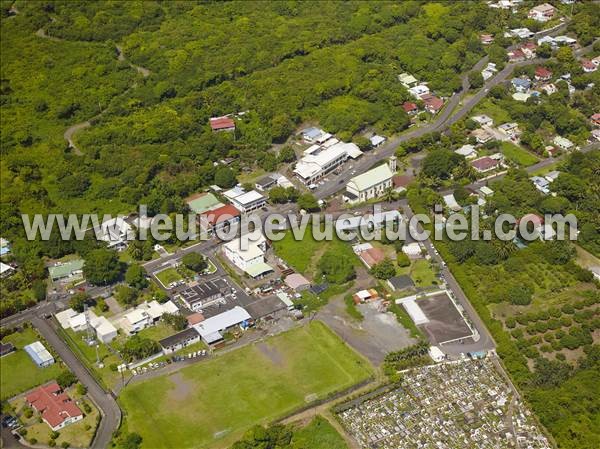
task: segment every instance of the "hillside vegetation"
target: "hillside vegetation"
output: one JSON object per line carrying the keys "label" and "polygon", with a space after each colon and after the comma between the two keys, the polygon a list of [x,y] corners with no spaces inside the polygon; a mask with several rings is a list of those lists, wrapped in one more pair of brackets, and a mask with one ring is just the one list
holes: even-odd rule
{"label": "hillside vegetation", "polygon": [[[404,70],[427,82],[439,95],[449,95],[460,86],[460,73],[469,69],[484,53],[477,34],[495,19],[485,4],[403,2],[237,2],[198,4],[191,2],[97,2],[47,2],[16,2],[18,14],[9,16],[10,2],[2,2],[2,195],[2,236],[15,238],[18,234],[18,212],[128,212],[141,202],[148,204],[151,212],[173,212],[185,209],[180,198],[215,181],[213,161],[232,156],[234,172],[257,165],[271,171],[276,163],[270,144],[286,140],[303,121],[315,121],[346,139],[370,124],[382,132],[395,133],[409,124],[401,105],[409,96],[396,78]],[[209,116],[249,111],[238,121],[236,133],[212,133],[208,125]],[[92,126],[73,134],[77,150],[69,149],[62,135],[69,126],[92,119]],[[145,68],[146,77],[131,65]],[[124,51],[119,60],[117,46]]]}

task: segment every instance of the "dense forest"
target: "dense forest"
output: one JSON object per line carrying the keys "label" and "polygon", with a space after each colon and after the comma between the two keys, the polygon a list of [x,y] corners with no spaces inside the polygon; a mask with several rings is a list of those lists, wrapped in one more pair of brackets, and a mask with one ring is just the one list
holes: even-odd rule
{"label": "dense forest", "polygon": [[[130,212],[141,200],[166,213],[185,209],[181,197],[214,182],[214,162],[230,156],[235,172],[257,165],[272,168],[274,160],[270,145],[287,139],[302,122],[314,121],[348,139],[368,125],[390,134],[401,130],[409,124],[401,105],[409,96],[397,80],[397,74],[407,70],[426,82],[440,95],[449,95],[460,86],[460,73],[468,70],[484,53],[477,35],[487,26],[497,26],[497,18],[484,3],[360,2],[293,2],[112,2],[110,7],[100,2],[15,2],[2,2],[2,188],[2,236],[18,237],[14,218],[20,212]],[[210,116],[249,111],[238,120],[236,133],[212,133],[207,123]],[[73,135],[77,149],[69,148],[62,135],[69,126],[90,120],[93,125]],[[131,64],[150,70],[141,74]],[[118,58],[117,45],[125,57]]]}

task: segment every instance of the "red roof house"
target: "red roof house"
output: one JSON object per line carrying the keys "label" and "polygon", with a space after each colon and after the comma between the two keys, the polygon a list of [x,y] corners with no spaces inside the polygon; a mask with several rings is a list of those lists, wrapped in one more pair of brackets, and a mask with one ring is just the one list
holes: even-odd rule
{"label": "red roof house", "polygon": [[209,121],[211,127],[213,131],[230,131],[235,130],[235,123],[233,119],[227,116],[218,117],[210,118]]}
{"label": "red roof house", "polygon": [[507,53],[509,58],[510,63],[511,62],[516,62],[525,60],[525,56],[524,52],[520,49],[516,49]]}
{"label": "red roof house", "polygon": [[587,59],[582,59],[581,61],[581,65],[584,71],[584,72],[589,73],[594,72],[597,70],[597,66],[591,61]]}
{"label": "red roof house", "polygon": [[371,268],[378,263],[379,263],[385,259],[385,255],[384,251],[380,248],[370,248],[366,250],[361,252],[359,256],[364,264],[370,269]]}
{"label": "red roof house", "polygon": [[600,126],[600,113],[596,113],[591,116],[591,120],[595,125]]}
{"label": "red roof house", "polygon": [[426,110],[432,114],[439,112],[442,108],[444,104],[443,100],[435,96],[431,96],[423,100],[425,105],[426,106],[424,106]]}
{"label": "red roof house", "polygon": [[481,34],[480,37],[481,44],[488,45],[494,42],[494,38],[492,34]]}
{"label": "red roof house", "polygon": [[529,222],[533,223],[536,227],[540,226],[544,224],[544,218],[536,214],[530,213],[525,215],[518,220],[517,224],[519,224],[523,221],[525,222]]}
{"label": "red roof house", "polygon": [[536,53],[537,45],[533,42],[526,42],[521,45],[520,49],[523,53],[524,55],[527,59],[531,59],[536,57]]}
{"label": "red roof house", "polygon": [[471,161],[471,166],[477,171],[481,173],[486,172],[492,170],[496,168],[500,165],[499,161],[486,156],[475,160]]}
{"label": "red roof house", "polygon": [[199,218],[201,226],[203,230],[211,232],[228,224],[232,224],[240,220],[240,211],[231,204],[227,204],[218,208],[202,213]]}
{"label": "red roof house", "polygon": [[64,427],[72,423],[83,419],[83,413],[67,394],[63,392],[61,388],[55,381],[47,385],[39,387],[26,396],[26,400],[30,406],[40,413],[43,420],[55,431]]}
{"label": "red roof house", "polygon": [[535,79],[539,81],[547,81],[551,79],[552,77],[552,71],[544,67],[537,67],[535,71]]}
{"label": "red roof house", "polygon": [[418,112],[418,108],[416,104],[412,102],[405,102],[402,106],[405,112],[410,115],[414,114]]}
{"label": "red roof house", "polygon": [[202,313],[198,312],[196,312],[187,316],[186,319],[188,323],[189,326],[192,326],[201,322],[205,320],[205,318]]}
{"label": "red roof house", "polygon": [[395,175],[392,179],[393,184],[395,192],[396,191],[401,191],[406,190],[406,188],[410,183],[413,179],[411,176],[405,175]]}

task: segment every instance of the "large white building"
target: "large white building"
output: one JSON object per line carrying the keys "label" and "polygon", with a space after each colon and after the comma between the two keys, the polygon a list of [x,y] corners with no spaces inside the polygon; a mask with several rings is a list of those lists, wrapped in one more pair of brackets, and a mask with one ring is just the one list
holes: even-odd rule
{"label": "large white building", "polygon": [[344,195],[345,199],[349,202],[361,202],[381,196],[387,189],[392,188],[393,183],[392,179],[396,168],[396,160],[393,155],[389,163],[385,163],[351,179],[348,183]]}
{"label": "large white building", "polygon": [[252,190],[231,198],[233,205],[239,210],[244,213],[247,213],[254,210],[258,209],[262,207],[266,204],[266,198],[256,190]]}
{"label": "large white building", "polygon": [[221,341],[223,338],[222,332],[226,331],[236,326],[240,326],[242,328],[246,328],[252,319],[248,312],[243,308],[239,306],[235,306],[234,308],[205,320],[195,325],[194,328],[200,335],[203,341],[208,344],[212,344]]}
{"label": "large white building", "polygon": [[362,155],[362,151],[353,143],[337,142],[329,146],[326,141],[324,144],[312,149],[310,153],[306,153],[297,163],[294,172],[299,179],[305,184],[309,185],[323,177],[343,164],[349,158],[356,158]]}
{"label": "large white building", "polygon": [[124,249],[127,245],[129,240],[133,240],[135,238],[135,234],[130,224],[125,221],[122,217],[117,217],[105,221],[101,224],[100,229],[96,231],[96,234],[99,239],[106,242],[109,248],[113,248],[119,250]]}
{"label": "large white building", "polygon": [[[244,235],[243,238],[237,238],[231,241],[226,243],[221,247],[224,254],[235,266],[249,275],[254,279],[273,270],[272,267],[266,264],[264,256],[267,249],[267,242],[261,231],[257,230],[249,234]],[[244,238],[245,242],[241,242]]]}

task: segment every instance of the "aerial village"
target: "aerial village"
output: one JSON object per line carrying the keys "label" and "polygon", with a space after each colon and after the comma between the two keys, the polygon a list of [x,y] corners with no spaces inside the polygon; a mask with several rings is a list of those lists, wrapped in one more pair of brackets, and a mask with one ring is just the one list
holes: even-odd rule
{"label": "aerial village", "polygon": [[[30,317],[6,317],[14,330],[2,335],[2,362],[15,359],[22,368],[32,363],[42,382],[11,389],[4,396],[12,411],[3,418],[2,425],[35,443],[49,438],[55,443],[77,441],[80,448],[92,444],[103,412],[87,387],[68,371],[71,362],[60,355],[69,352],[101,388],[115,397],[132,386],[216,359],[229,352],[322,321],[351,348],[375,367],[387,364],[388,355],[424,343],[426,364],[397,370],[399,381],[337,403],[332,410],[347,433],[362,447],[385,448],[409,447],[548,448],[553,446],[501,366],[491,334],[431,240],[368,241],[360,238],[319,242],[308,236],[297,242],[288,231],[283,239],[270,241],[260,230],[251,231],[245,248],[239,238],[221,242],[217,234],[252,216],[262,219],[275,212],[301,217],[319,211],[354,217],[335,223],[338,232],[382,229],[389,221],[403,227],[414,214],[405,196],[420,172],[419,161],[395,152],[398,136],[385,136],[373,129],[366,130],[360,140],[346,141],[313,121],[296,130],[288,142],[294,156],[274,170],[251,172],[180,199],[208,238],[204,241],[140,243],[136,236],[153,225],[156,217],[133,213],[104,221],[92,230],[123,272],[112,282],[85,278],[94,264],[103,263],[76,254],[44,261],[48,276],[47,297]],[[469,181],[456,190],[448,184],[439,189],[442,202],[434,214],[444,223],[453,213],[477,210],[483,216],[496,191],[489,185],[515,167],[525,169],[534,188],[545,197],[556,197],[552,186],[561,175],[557,162],[573,153],[586,151],[600,141],[600,112],[587,117],[590,138],[577,144],[554,129],[532,135],[507,111],[508,105],[524,108],[546,102],[561,91],[573,96],[594,87],[582,84],[546,55],[565,47],[571,49],[584,74],[597,72],[600,55],[592,57],[571,35],[514,28],[500,36],[480,34],[481,45],[491,45],[495,39],[510,39],[513,43],[505,53],[510,72],[490,61],[480,66],[474,74],[481,77],[481,97],[463,112],[460,134],[450,148],[469,173]],[[402,104],[413,132],[450,116],[452,109],[469,101],[454,102],[454,96],[443,96],[407,71],[398,71],[397,82],[412,98]],[[214,133],[235,133],[244,112],[212,117],[204,125]],[[22,269],[12,256],[11,241],[1,238],[1,278],[7,281]],[[527,17],[542,24],[559,20],[557,8],[545,2],[531,8]],[[551,240],[555,233],[539,213],[528,213],[518,219],[533,223],[541,240]],[[490,8],[512,11],[520,8],[521,0],[487,1]],[[234,162],[227,157],[213,164],[225,169]],[[513,243],[520,249],[528,246],[516,236]],[[135,250],[148,253],[146,258],[131,257]],[[600,266],[589,268],[600,281]]]}

